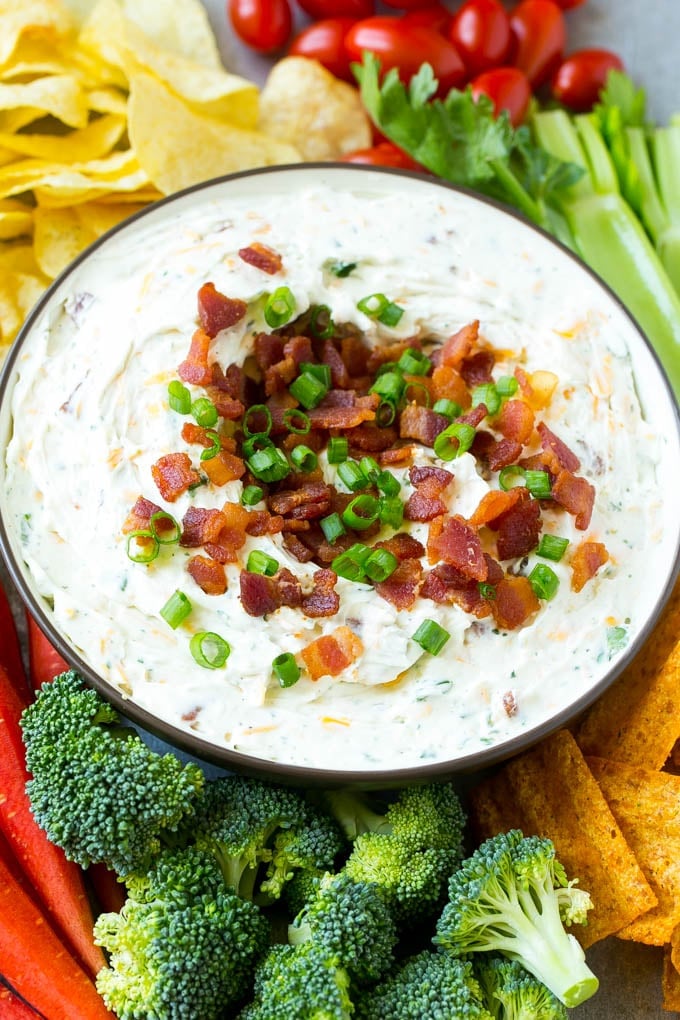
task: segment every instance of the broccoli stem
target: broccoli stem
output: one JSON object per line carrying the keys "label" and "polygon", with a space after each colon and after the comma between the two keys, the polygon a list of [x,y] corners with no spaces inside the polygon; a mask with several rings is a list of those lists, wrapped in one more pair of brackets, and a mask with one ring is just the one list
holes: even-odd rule
{"label": "broccoli stem", "polygon": [[369,832],[388,834],[392,831],[391,826],[384,816],[372,810],[366,802],[360,795],[344,790],[336,790],[327,792],[326,797],[330,809],[348,838],[352,840],[356,839],[358,835]]}

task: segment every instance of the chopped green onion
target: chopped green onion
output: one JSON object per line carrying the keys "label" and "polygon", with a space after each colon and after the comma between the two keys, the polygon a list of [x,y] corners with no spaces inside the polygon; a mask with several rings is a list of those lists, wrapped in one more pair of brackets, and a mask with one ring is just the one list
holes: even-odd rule
{"label": "chopped green onion", "polygon": [[342,513],[342,519],[345,525],[356,530],[364,530],[371,526],[379,517],[380,509],[380,501],[369,493],[364,493],[354,498],[348,505]]}
{"label": "chopped green onion", "polygon": [[[159,553],[160,547],[159,541],[150,529],[137,529],[128,534],[126,551],[128,558],[132,561],[138,563],[149,563],[156,559]],[[139,539],[144,539],[144,542],[136,541]]]}
{"label": "chopped green onion", "polygon": [[192,605],[188,597],[181,590],[176,590],[170,597],[161,609],[160,614],[172,629],[176,629],[190,614],[192,610]]}
{"label": "chopped green onion", "polygon": [[404,516],[404,504],[398,496],[394,497],[387,496],[380,500],[380,504],[379,517],[382,524],[392,527],[394,530],[398,530],[402,525]]}
{"label": "chopped green onion", "polygon": [[290,454],[290,458],[295,467],[305,473],[313,471],[317,466],[318,462],[318,458],[316,453],[306,445],[301,444],[293,448]]}
{"label": "chopped green onion", "polygon": [[396,415],[396,406],[391,400],[382,400],[376,411],[376,424],[381,428],[387,427],[394,422]]}
{"label": "chopped green onion", "polygon": [[329,442],[327,450],[327,456],[329,464],[339,464],[347,460],[349,447],[348,441],[346,437],[332,437]]}
{"label": "chopped green onion", "polygon": [[411,381],[406,384],[404,392],[404,397],[406,401],[414,401],[418,402],[418,397],[425,397],[421,401],[422,406],[430,407],[431,393],[427,386],[421,382]]}
{"label": "chopped green onion", "polygon": [[427,652],[433,655],[438,655],[450,637],[449,633],[435,621],[431,619],[426,619],[417,629],[411,638],[415,641]]}
{"label": "chopped green onion", "polygon": [[427,375],[432,365],[430,359],[420,351],[414,348],[407,348],[403,353],[397,362],[397,366],[403,373],[411,375]]}
{"label": "chopped green onion", "polygon": [[247,461],[247,465],[252,474],[261,481],[270,482],[282,480],[290,473],[290,466],[284,454],[276,447],[256,451]]}
{"label": "chopped green onion", "polygon": [[499,473],[499,486],[503,491],[507,491],[516,486],[525,484],[526,471],[519,464],[504,466]]}
{"label": "chopped green onion", "polygon": [[313,307],[310,319],[310,329],[313,336],[322,339],[327,339],[333,336],[335,331],[335,325],[332,318],[332,313],[330,307],[324,304]]}
{"label": "chopped green onion", "polygon": [[378,321],[389,327],[395,327],[401,319],[404,313],[404,309],[392,301],[388,303],[377,316]]}
{"label": "chopped green onion", "polygon": [[475,387],[472,393],[472,406],[475,407],[481,404],[485,405],[489,414],[493,416],[499,412],[501,405],[501,398],[494,383],[486,383]]}
{"label": "chopped green onion", "polygon": [[565,538],[548,534],[542,534],[537,550],[537,554],[552,561],[559,562],[562,558],[569,544],[569,540]]}
{"label": "chopped green onion", "polygon": [[484,582],[479,582],[477,587],[482,598],[489,600],[494,600],[496,597],[496,589],[494,585]]}
{"label": "chopped green onion", "polygon": [[329,271],[338,278],[345,278],[349,276],[357,266],[356,262],[346,263],[337,261],[331,263],[328,267]]}
{"label": "chopped green onion", "polygon": [[434,452],[436,456],[445,461],[455,459],[470,449],[476,434],[474,427],[466,423],[454,422],[441,432],[436,438],[434,444]]}
{"label": "chopped green onion", "polygon": [[369,482],[357,462],[353,460],[347,460],[338,465],[338,475],[345,485],[351,491],[357,491],[367,487]]}
{"label": "chopped green onion", "polygon": [[328,388],[316,375],[309,372],[303,372],[289,385],[289,391],[293,397],[307,409],[315,408],[327,394]]}
{"label": "chopped green onion", "polygon": [[406,384],[400,372],[393,369],[379,375],[373,384],[370,388],[369,392],[378,394],[384,401],[388,401],[394,405],[398,404],[401,399],[405,389]]}
{"label": "chopped green onion", "polygon": [[272,670],[282,688],[288,688],[293,686],[300,679],[301,671],[292,653],[282,653],[273,659],[272,664]]}
{"label": "chopped green onion", "polygon": [[385,496],[390,497],[397,496],[401,488],[401,484],[398,478],[388,470],[381,470],[375,480],[377,487]]}
{"label": "chopped green onion", "polygon": [[332,385],[332,378],[330,366],[324,363],[319,363],[301,362],[299,368],[301,374],[306,373],[313,376],[323,383],[326,389],[330,389]]}
{"label": "chopped green onion", "polygon": [[372,318],[377,318],[389,304],[388,298],[383,293],[376,293],[365,296],[357,302],[357,309]]}
{"label": "chopped green onion", "polygon": [[171,409],[183,415],[189,414],[191,410],[191,396],[190,392],[186,386],[178,380],[174,380],[168,384],[168,401]]}
{"label": "chopped green onion", "polygon": [[243,442],[242,447],[242,453],[245,458],[251,458],[257,451],[270,450],[274,448],[274,443],[269,437],[263,434],[259,434],[250,437]]}
{"label": "chopped green onion", "polygon": [[550,477],[547,471],[526,470],[525,473],[526,486],[532,496],[538,499],[551,497],[552,491]]}
{"label": "chopped green onion", "polygon": [[229,644],[220,636],[213,632],[199,632],[193,636],[190,642],[190,651],[197,664],[205,668],[218,669],[225,665],[231,651]]}
{"label": "chopped green onion", "polygon": [[[242,425],[244,436],[249,437],[264,435],[268,436],[272,427],[272,418],[270,409],[264,404],[256,404],[249,407],[244,416]],[[250,424],[251,418],[255,418],[264,415],[264,425],[261,427],[251,428]]]}
{"label": "chopped green onion", "polygon": [[283,415],[283,422],[288,431],[292,433],[301,435],[306,434],[310,431],[311,425],[309,417],[304,412],[299,409],[287,409]]}
{"label": "chopped green onion", "polygon": [[248,485],[243,490],[241,497],[241,503],[245,506],[254,506],[263,499],[264,493],[263,489],[261,487],[253,485]]}
{"label": "chopped green onion", "polygon": [[354,543],[350,548],[333,559],[331,564],[331,568],[338,576],[351,581],[359,581],[364,580],[365,576],[364,564],[371,553],[370,548],[360,543]]}
{"label": "chopped green onion", "polygon": [[347,532],[339,513],[335,512],[326,517],[321,519],[319,523],[326,539],[331,546],[339,538]]}
{"label": "chopped green onion", "polygon": [[396,569],[398,565],[398,559],[392,553],[385,549],[374,549],[366,560],[364,566],[365,572],[369,579],[376,583],[380,583],[386,580]]}
{"label": "chopped green onion", "polygon": [[278,572],[279,564],[277,560],[260,550],[252,550],[249,555],[246,565],[247,572],[268,576],[272,576]]}
{"label": "chopped green onion", "polygon": [[163,510],[153,512],[148,523],[153,536],[161,545],[172,544],[176,544],[179,540],[181,536],[181,526],[172,515]]}
{"label": "chopped green onion", "polygon": [[359,466],[364,475],[371,483],[375,483],[378,475],[380,472],[380,467],[374,458],[370,456],[364,456],[359,462]]}
{"label": "chopped green onion", "polygon": [[443,398],[436,401],[433,405],[432,410],[451,419],[458,417],[462,412],[462,408],[458,404],[451,400]]}
{"label": "chopped green onion", "polygon": [[496,390],[501,398],[507,398],[512,396],[517,392],[519,384],[517,379],[513,376],[502,376],[495,383]]}
{"label": "chopped green onion", "polygon": [[213,459],[221,451],[222,445],[219,435],[214,430],[206,430],[206,438],[211,438],[211,446],[202,450],[200,456],[201,462]]}
{"label": "chopped green onion", "polygon": [[191,405],[191,413],[198,425],[208,428],[210,428],[216,424],[218,420],[218,413],[216,408],[212,401],[204,397],[198,397]]}
{"label": "chopped green onion", "polygon": [[557,591],[559,586],[559,578],[551,568],[544,564],[536,564],[530,573],[528,579],[534,592],[538,598],[545,600],[549,600],[553,598]]}
{"label": "chopped green onion", "polygon": [[290,320],[297,307],[295,298],[291,290],[287,286],[283,286],[276,289],[268,298],[264,308],[264,316],[265,320],[270,327],[275,328],[280,327]]}

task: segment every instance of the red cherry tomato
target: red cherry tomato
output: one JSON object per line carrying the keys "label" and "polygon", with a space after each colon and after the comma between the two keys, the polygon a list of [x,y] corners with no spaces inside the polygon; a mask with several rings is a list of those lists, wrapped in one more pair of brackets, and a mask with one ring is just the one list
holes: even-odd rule
{"label": "red cherry tomato", "polygon": [[356,83],[350,68],[350,60],[345,48],[345,36],[354,23],[352,18],[330,18],[314,22],[295,37],[288,50],[289,55],[303,56],[317,60],[336,77]]}
{"label": "red cherry tomato", "polygon": [[228,0],[227,10],[231,24],[238,37],[251,48],[264,53],[270,53],[282,49],[290,36],[292,28],[292,16],[288,0]]}
{"label": "red cherry tomato", "polygon": [[511,50],[511,62],[525,72],[533,88],[537,88],[549,79],[561,62],[566,40],[566,31],[563,13],[553,0],[522,0],[510,14],[510,22],[513,39]]}
{"label": "red cherry tomato", "polygon": [[374,53],[380,61],[383,73],[394,67],[398,68],[401,79],[407,83],[425,61],[430,64],[439,83],[439,94],[444,95],[451,89],[464,83],[466,76],[465,67],[453,44],[434,31],[418,26],[404,25],[402,19],[382,16],[378,16],[355,23],[347,34],[345,44],[351,59],[360,61],[364,50]]}
{"label": "red cherry tomato", "polygon": [[563,10],[567,10],[575,8],[580,6],[586,2],[586,0],[555,0],[558,6]]}
{"label": "red cherry tomato", "polygon": [[510,18],[498,0],[467,0],[454,16],[449,31],[449,37],[456,47],[470,74],[475,75],[504,63],[508,55],[511,42]]}
{"label": "red cherry tomato", "polygon": [[432,0],[383,0],[386,6],[406,11],[419,10],[425,8],[431,5]]}
{"label": "red cherry tomato", "polygon": [[340,162],[390,167],[427,172],[423,167],[402,150],[389,141],[384,141],[374,146],[346,154],[340,158]]}
{"label": "red cherry tomato", "polygon": [[597,102],[600,91],[604,87],[608,73],[613,69],[623,71],[623,63],[616,53],[602,49],[585,49],[573,53],[564,60],[557,70],[552,80],[551,86],[553,97],[574,111],[587,111]]}
{"label": "red cherry tomato", "polygon": [[375,0],[297,0],[299,7],[315,20],[342,17],[348,17],[356,20],[369,17],[375,12]]}
{"label": "red cherry tomato", "polygon": [[449,10],[439,4],[435,4],[416,10],[408,11],[403,14],[401,20],[403,24],[424,27],[445,35],[451,22],[452,15]]}
{"label": "red cherry tomato", "polygon": [[516,127],[522,123],[526,114],[531,98],[531,88],[528,78],[519,68],[506,66],[492,69],[482,73],[471,82],[472,94],[476,100],[483,93],[492,100],[496,116],[504,109],[508,112],[511,123]]}

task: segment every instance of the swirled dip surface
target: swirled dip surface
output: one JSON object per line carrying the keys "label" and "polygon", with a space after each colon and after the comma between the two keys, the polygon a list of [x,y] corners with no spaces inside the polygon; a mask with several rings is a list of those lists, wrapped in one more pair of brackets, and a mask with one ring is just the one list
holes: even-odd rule
{"label": "swirled dip surface", "polygon": [[[16,362],[12,436],[6,456],[5,518],[18,554],[69,643],[111,686],[158,717],[219,747],[233,748],[261,759],[316,767],[381,770],[452,759],[510,740],[551,718],[590,689],[633,636],[655,600],[650,571],[665,572],[670,554],[658,545],[667,522],[662,483],[668,439],[645,421],[636,394],[628,349],[634,329],[596,282],[544,239],[498,211],[446,190],[388,181],[350,193],[324,185],[267,194],[265,177],[260,195],[251,180],[236,199],[209,192],[145,218],[105,245],[62,283]],[[569,557],[551,565],[560,580],[559,589],[526,626],[508,631],[453,606],[418,598],[411,610],[398,610],[366,584],[337,580],[340,608],[334,617],[311,619],[286,606],[261,619],[245,615],[239,596],[239,575],[252,548],[264,550],[306,583],[318,565],[297,562],[277,534],[248,538],[236,564],[227,564],[228,591],[220,596],[205,595],[186,573],[192,550],[174,547],[146,566],[128,560],[122,524],[140,493],[180,518],[191,505],[211,508],[241,497],[241,481],[187,491],[174,503],[164,503],[152,479],[151,465],[167,452],[188,449],[179,436],[185,419],[168,408],[167,391],[196,328],[196,292],[208,280],[226,295],[248,301],[248,315],[213,340],[212,355],[224,366],[243,363],[262,329],[263,295],[283,283],[292,290],[300,313],[311,305],[329,305],[336,322],[355,323],[375,345],[410,336],[442,342],[472,319],[499,353],[493,376],[548,369],[559,378],[553,398],[540,416],[580,458],[582,474],[597,490],[592,518],[584,533],[564,510],[544,510],[546,529],[570,539],[572,549],[585,538],[605,545],[610,559],[578,594],[572,590]],[[349,626],[364,650],[340,676],[311,680],[304,670],[296,685],[283,690],[272,676],[271,661],[282,652],[299,653],[312,639]],[[445,467],[456,475],[447,492],[448,511],[468,518],[498,476],[485,478],[469,452],[445,464],[421,446],[415,464]],[[204,669],[191,657],[188,640],[195,631],[217,631],[233,649],[224,669]],[[359,298],[380,291],[406,310],[396,328],[381,326],[356,309]],[[283,255],[283,270],[275,279],[237,258],[238,251],[256,240]],[[439,655],[427,655],[411,637],[425,618],[434,619],[452,635]],[[188,593],[195,610],[176,631],[158,613],[176,588]],[[357,265],[345,279],[328,272],[329,259]],[[426,542],[427,524],[405,523],[405,529]],[[533,552],[517,569],[527,574],[539,560]],[[394,470],[408,496],[408,470]],[[327,479],[338,483],[335,468],[326,464]],[[198,447],[188,450],[198,466]]]}

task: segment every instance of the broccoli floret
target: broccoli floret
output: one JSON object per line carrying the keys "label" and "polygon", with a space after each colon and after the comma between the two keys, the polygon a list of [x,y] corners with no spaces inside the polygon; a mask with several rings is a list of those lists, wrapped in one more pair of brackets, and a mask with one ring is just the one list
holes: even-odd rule
{"label": "broccoli floret", "polygon": [[195,799],[205,783],[202,771],[194,764],[183,765],[173,754],[159,755],[146,746],[134,729],[120,725],[118,713],[94,690],[86,688],[78,674],[69,670],[42,687],[34,703],[24,711],[21,722],[28,770],[33,774],[26,788],[37,823],[44,829],[49,839],[64,850],[67,857],[84,867],[99,861],[122,875],[145,870],[163,847],[177,841],[178,833],[193,815]]}
{"label": "broccoli floret", "polygon": [[294,873],[292,877],[284,886],[281,898],[289,917],[295,917],[299,914],[309,901],[313,899],[318,891],[319,885],[326,872],[321,870],[303,869]]}
{"label": "broccoli floret", "polygon": [[345,968],[353,980],[364,981],[376,980],[393,964],[393,953],[397,940],[397,932],[391,913],[376,885],[365,883],[355,883],[344,872],[337,875],[326,875],[321,881],[316,895],[295,919],[288,929],[289,943],[296,945],[311,941],[329,955],[336,957],[339,965]]}
{"label": "broccoli floret", "polygon": [[254,999],[239,1015],[238,1020],[350,1020],[353,1010],[350,998],[350,979],[346,971],[338,966],[335,958],[326,954],[313,943],[309,942],[299,946],[285,945],[274,945],[255,971]]}
{"label": "broccoli floret", "polygon": [[[563,917],[571,912],[562,901],[569,901],[573,884],[568,883],[563,867],[556,859],[554,846],[551,840],[537,836],[525,837],[519,829],[487,839],[452,876],[449,883],[449,899],[438,922],[434,943],[455,955],[477,952],[496,951],[516,960],[554,993],[561,1002],[570,1007],[576,1006],[594,994],[598,987],[598,980],[586,964],[583,950],[573,935],[567,933],[563,926]],[[578,892],[579,916],[583,914],[583,893]]]}
{"label": "broccoli floret", "polygon": [[257,906],[240,898],[225,886],[219,866],[211,854],[191,847],[184,849],[163,851],[145,875],[132,877],[128,883],[128,897],[120,913],[101,914],[95,925],[95,941],[110,953],[109,965],[97,976],[97,988],[108,1007],[122,1020],[148,1020],[153,1017],[165,1020],[217,1020],[228,1006],[237,1006],[246,997],[256,963],[268,946],[269,924]]}
{"label": "broccoli floret", "polygon": [[522,967],[517,961],[488,954],[480,954],[476,959],[476,972],[485,995],[486,1002],[495,1020],[567,1020],[567,1010],[548,988]]}
{"label": "broccoli floret", "polygon": [[329,791],[325,796],[326,804],[338,821],[348,838],[353,840],[363,833],[369,832],[396,836],[416,848],[458,849],[462,857],[462,842],[466,818],[460,801],[451,783],[431,783],[401,789],[392,802],[371,802],[366,795],[352,790]]}
{"label": "broccoli floret", "polygon": [[265,879],[261,882],[260,891],[274,900],[279,899],[286,885],[301,871],[320,876],[327,872],[335,870],[336,861],[342,851],[346,849],[346,841],[336,821],[330,816],[310,805],[306,805],[306,815],[303,825],[278,831],[274,837],[271,860],[267,866]]}
{"label": "broccoli floret", "polygon": [[493,1016],[484,1005],[481,988],[474,974],[472,963],[454,958],[446,954],[436,953],[426,950],[412,957],[396,969],[384,980],[358,997],[355,1020],[454,1020],[493,1020]]}

